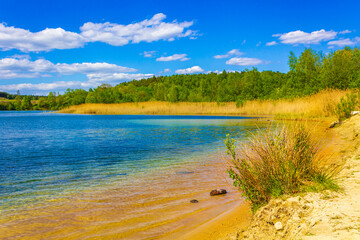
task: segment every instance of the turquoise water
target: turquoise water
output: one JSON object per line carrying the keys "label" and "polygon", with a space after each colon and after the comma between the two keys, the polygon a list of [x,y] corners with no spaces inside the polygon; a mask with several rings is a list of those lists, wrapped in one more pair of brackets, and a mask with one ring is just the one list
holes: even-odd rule
{"label": "turquoise water", "polygon": [[13,211],[23,206],[59,198],[64,195],[75,193],[83,190],[101,188],[111,185],[127,184],[150,171],[159,173],[176,165],[190,163],[197,156],[203,156],[214,151],[221,151],[224,147],[223,140],[228,132],[240,140],[246,134],[246,130],[254,129],[254,124],[247,124],[248,119],[241,117],[195,116],[94,115],[70,115],[36,111],[22,112],[12,112],[2,111],[0,117],[0,210],[7,211]]}

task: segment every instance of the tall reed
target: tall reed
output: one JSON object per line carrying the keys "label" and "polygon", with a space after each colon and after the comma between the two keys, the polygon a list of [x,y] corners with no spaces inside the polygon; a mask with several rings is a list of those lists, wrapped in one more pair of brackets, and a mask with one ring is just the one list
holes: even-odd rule
{"label": "tall reed", "polygon": [[273,100],[259,100],[247,101],[241,104],[232,102],[225,103],[205,102],[181,102],[177,103],[161,102],[148,102],[130,103],[108,104],[84,104],[75,106],[71,106],[60,111],[63,113],[90,114],[164,114],[175,115],[197,114],[220,115],[243,115],[260,116],[269,115],[274,116],[279,119],[290,119],[313,118],[321,119],[326,117],[335,119],[334,110],[335,106],[347,92],[339,90],[325,90],[316,94],[301,98]]}

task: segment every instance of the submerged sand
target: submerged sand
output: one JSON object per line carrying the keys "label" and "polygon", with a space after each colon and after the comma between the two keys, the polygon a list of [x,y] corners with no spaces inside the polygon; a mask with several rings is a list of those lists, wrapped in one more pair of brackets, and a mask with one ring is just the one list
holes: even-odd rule
{"label": "submerged sand", "polygon": [[[180,239],[277,239],[353,239],[351,240],[360,239],[360,116],[357,115],[345,121],[337,128],[328,131],[337,136],[333,143],[341,152],[339,160],[344,163],[344,167],[338,177],[338,183],[342,187],[342,191],[338,192],[325,191],[318,193],[309,193],[282,199],[274,199],[267,205],[258,210],[254,215],[249,217],[248,213],[235,208],[210,222],[202,226],[197,230],[185,235]],[[279,227],[277,230],[275,226]]]}

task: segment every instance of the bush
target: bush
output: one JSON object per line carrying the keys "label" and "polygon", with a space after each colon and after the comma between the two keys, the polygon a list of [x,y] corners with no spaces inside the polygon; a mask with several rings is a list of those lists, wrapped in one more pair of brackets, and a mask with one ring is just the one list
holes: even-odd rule
{"label": "bush", "polygon": [[235,103],[237,108],[242,107],[245,105],[246,102],[247,101],[241,98],[237,98]]}
{"label": "bush", "polygon": [[351,94],[347,94],[346,97],[342,97],[340,100],[340,102],[336,105],[335,110],[335,114],[339,121],[340,122],[350,117],[351,117],[351,112],[355,110],[355,108],[358,103],[358,97],[353,93],[349,93]]}
{"label": "bush", "polygon": [[[312,138],[310,133],[305,127],[297,125],[297,126],[272,129],[260,130],[257,134],[253,134],[250,140],[246,143],[237,151],[235,149],[235,141],[228,135],[225,141],[227,152],[231,157],[231,163],[228,172],[233,181],[234,186],[238,187],[246,198],[251,202],[251,206],[253,211],[265,204],[272,198],[287,194],[293,194],[309,190],[311,186],[315,189],[327,189],[336,187],[333,181],[334,172],[334,168],[325,168],[321,166],[322,160],[319,153],[318,145]],[[321,185],[321,187],[314,188],[313,185]]]}

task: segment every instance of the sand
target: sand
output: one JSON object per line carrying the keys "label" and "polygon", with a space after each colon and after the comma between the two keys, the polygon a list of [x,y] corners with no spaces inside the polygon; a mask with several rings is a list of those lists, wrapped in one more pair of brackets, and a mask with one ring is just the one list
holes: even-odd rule
{"label": "sand", "polygon": [[360,121],[360,116],[356,115],[342,123],[339,127],[329,130],[333,134],[337,136],[333,143],[339,149],[341,153],[338,157],[343,164],[344,168],[338,175],[338,182],[342,189],[340,192],[328,191],[303,194],[296,196],[290,196],[271,200],[269,204],[263,207],[259,210],[254,215],[250,214],[248,206],[244,205],[239,205],[225,213],[222,214],[178,239],[262,239],[352,239],[350,240],[360,239]]}

